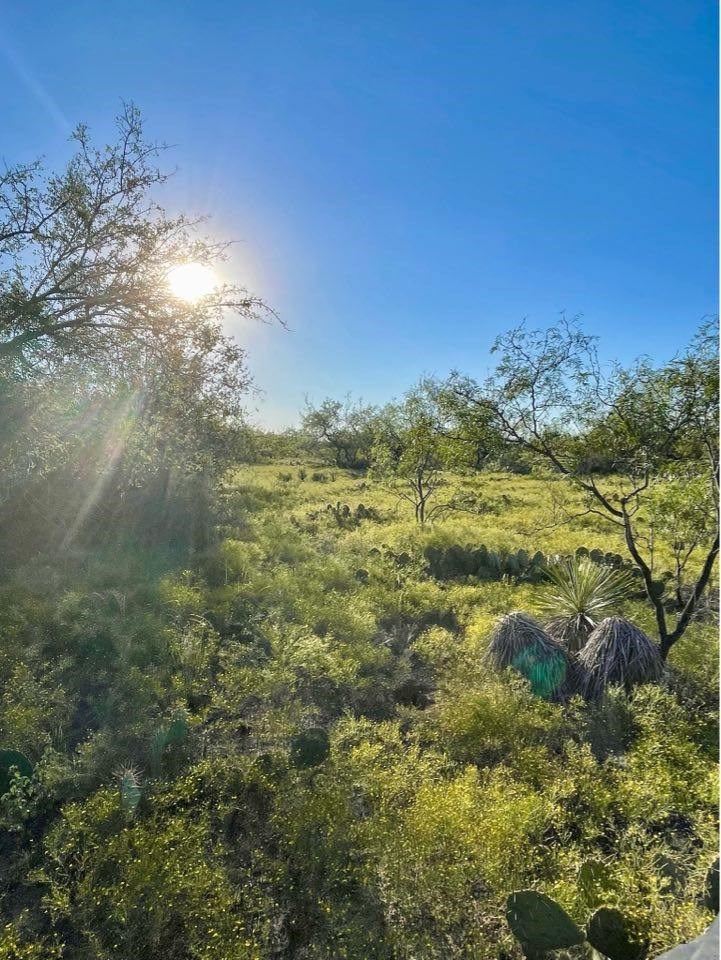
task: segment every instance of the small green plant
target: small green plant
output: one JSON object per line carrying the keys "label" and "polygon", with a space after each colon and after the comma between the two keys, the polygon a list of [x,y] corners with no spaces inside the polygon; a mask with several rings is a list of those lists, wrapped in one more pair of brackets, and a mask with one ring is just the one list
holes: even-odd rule
{"label": "small green plant", "polygon": [[161,771],[163,757],[167,748],[173,746],[182,744],[187,737],[190,729],[185,711],[177,710],[168,724],[163,726],[156,731],[151,741],[150,750],[150,766],[153,776],[159,776]]}
{"label": "small green plant", "polygon": [[131,816],[135,813],[142,795],[142,789],[138,772],[134,767],[124,767],[119,770],[117,774],[119,781],[120,800],[122,808],[127,814]]}
{"label": "small green plant", "polygon": [[610,613],[628,598],[634,587],[631,575],[591,559],[596,551],[591,551],[591,557],[577,556],[546,567],[546,574],[550,582],[541,592],[538,603],[540,612],[550,619],[546,627],[552,635],[566,643],[570,652],[576,653],[582,648],[599,620]]}
{"label": "small green plant", "polygon": [[32,776],[33,767],[31,763],[25,755],[18,751],[12,750],[4,750],[0,752],[0,796],[6,794],[10,789],[13,777],[13,771],[16,771],[19,776],[28,778]]}
{"label": "small green plant", "polygon": [[578,873],[578,885],[588,906],[592,907],[599,906],[602,900],[605,889],[610,884],[610,871],[603,861],[595,859],[587,859],[580,865]]}

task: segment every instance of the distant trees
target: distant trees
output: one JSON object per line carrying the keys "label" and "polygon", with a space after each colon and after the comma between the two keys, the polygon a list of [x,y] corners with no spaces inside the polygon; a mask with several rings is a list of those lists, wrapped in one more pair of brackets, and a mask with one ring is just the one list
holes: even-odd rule
{"label": "distant trees", "polygon": [[[683,355],[658,368],[643,360],[626,369],[616,366],[604,371],[598,359],[595,342],[576,322],[565,319],[544,332],[518,327],[496,339],[494,351],[500,358],[492,378],[482,384],[457,373],[450,378],[442,395],[445,408],[458,423],[491,428],[508,446],[519,448],[567,479],[585,498],[585,511],[620,527],[628,550],[641,575],[655,614],[663,657],[684,633],[710,578],[719,549],[718,496],[718,337],[715,325],[706,324]],[[653,554],[659,537],[666,537],[677,559],[676,580],[679,607],[674,624],[669,624],[663,582],[658,580]],[[696,577],[685,590],[684,575],[699,555]]]}
{"label": "distant trees", "polygon": [[378,410],[374,407],[347,397],[343,400],[325,399],[320,405],[314,406],[307,400],[300,429],[307,437],[314,452],[330,458],[337,467],[351,469],[364,469],[369,466]]}
{"label": "distant trees", "polygon": [[15,550],[31,543],[36,530],[38,543],[64,542],[95,518],[127,520],[148,535],[159,526],[167,535],[173,503],[184,505],[171,524],[175,536],[194,530],[203,540],[210,482],[237,456],[237,429],[242,419],[242,399],[250,384],[243,350],[221,332],[222,313],[228,309],[256,319],[266,313],[263,303],[240,288],[224,284],[192,303],[172,296],[166,278],[171,266],[188,261],[212,264],[223,257],[224,245],[198,237],[194,220],[168,216],[150,195],[167,177],[155,164],[161,149],[145,140],[138,110],[128,105],[118,118],[116,143],[97,149],[82,125],[72,136],[77,150],[65,169],[53,175],[38,164],[12,167],[0,175],[0,401],[4,412],[0,426],[0,537]]}

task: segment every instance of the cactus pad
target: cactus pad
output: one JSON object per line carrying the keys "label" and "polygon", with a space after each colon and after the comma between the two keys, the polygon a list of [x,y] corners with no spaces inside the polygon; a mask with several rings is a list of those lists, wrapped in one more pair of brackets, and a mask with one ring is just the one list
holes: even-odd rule
{"label": "cactus pad", "polygon": [[523,890],[512,893],[507,900],[506,917],[513,934],[521,944],[526,955],[533,955],[552,950],[566,948],[582,943],[584,939],[584,933],[558,904],[546,895],[533,890]]}
{"label": "cactus pad", "polygon": [[602,907],[589,920],[587,931],[587,939],[595,949],[611,960],[642,960],[646,953],[648,945],[635,941],[624,917],[617,909]]}

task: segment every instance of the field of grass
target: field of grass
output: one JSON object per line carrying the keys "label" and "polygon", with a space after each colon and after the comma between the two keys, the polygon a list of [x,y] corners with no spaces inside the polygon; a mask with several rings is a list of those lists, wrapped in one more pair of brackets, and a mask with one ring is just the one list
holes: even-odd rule
{"label": "field of grass", "polygon": [[[456,545],[568,555],[580,546],[621,553],[618,532],[593,515],[558,524],[549,479],[490,472],[465,481],[483,506],[480,514],[456,513],[420,529],[409,506],[368,478],[308,463],[238,467],[223,488],[221,538],[201,556],[186,557],[132,547],[70,554],[22,569],[5,587],[0,638],[0,746],[23,751],[34,765],[33,777],[19,780],[0,806],[0,850],[7,868],[0,883],[0,904],[11,921],[0,936],[0,957],[127,958],[162,956],[203,960],[521,958],[504,913],[508,894],[528,887],[553,897],[582,928],[600,906],[619,909],[650,956],[698,935],[714,916],[705,902],[706,875],[717,849],[717,624],[696,621],[672,653],[665,680],[627,695],[615,689],[600,703],[553,704],[534,696],[522,677],[493,671],[483,660],[490,628],[502,612],[536,612],[540,585],[516,580],[436,579],[426,571],[425,548]],[[638,598],[619,610],[653,635],[653,612]],[[307,731],[321,738],[320,756],[308,761]],[[588,956],[588,944],[570,948],[572,956]]]}

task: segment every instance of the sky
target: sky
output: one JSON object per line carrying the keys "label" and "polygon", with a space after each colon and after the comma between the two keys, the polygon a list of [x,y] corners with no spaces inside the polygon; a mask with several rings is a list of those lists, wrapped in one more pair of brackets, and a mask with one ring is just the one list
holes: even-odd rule
{"label": "sky", "polygon": [[159,198],[170,211],[209,215],[207,231],[219,239],[237,241],[223,274],[268,301],[289,328],[228,318],[228,330],[245,346],[260,395],[252,403],[256,422],[276,429],[295,423],[305,401],[348,394],[377,404],[399,395],[422,375],[460,370],[481,378],[490,366],[489,349],[495,336],[526,318],[532,327],[552,324],[561,311],[582,315],[606,357],[627,362],[642,353],[663,361],[686,343],[704,316],[718,313],[717,180],[717,9],[710,0],[354,0],[126,0],[0,1],[0,159],[10,164],[43,156],[50,167],[66,162],[70,130],[81,120],[101,142],[109,141],[123,99],[140,106],[149,138],[171,143],[166,162],[177,171]]}

